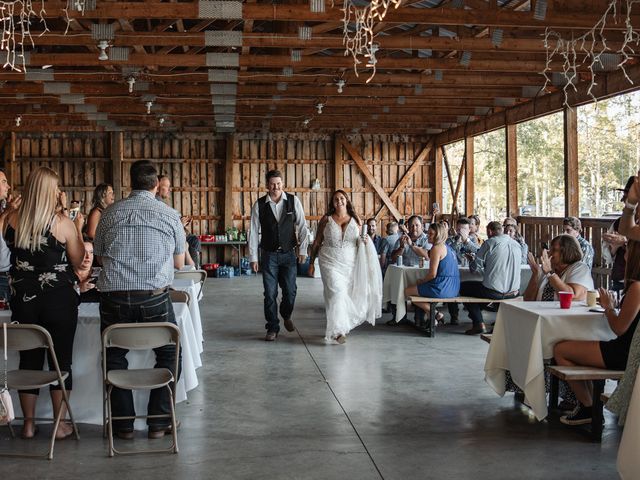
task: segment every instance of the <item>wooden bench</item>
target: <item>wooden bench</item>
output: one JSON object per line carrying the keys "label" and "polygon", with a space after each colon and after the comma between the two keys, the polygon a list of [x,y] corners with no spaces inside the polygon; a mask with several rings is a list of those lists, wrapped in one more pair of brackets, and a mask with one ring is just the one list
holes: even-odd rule
{"label": "wooden bench", "polygon": [[547,370],[551,375],[551,390],[549,400],[549,409],[557,409],[558,401],[559,380],[570,381],[593,381],[593,400],[592,413],[591,434],[593,442],[600,442],[602,437],[603,423],[603,391],[606,380],[621,380],[624,371],[601,369],[592,367],[578,366],[546,366]]}
{"label": "wooden bench", "polygon": [[492,334],[481,334],[480,336],[481,340],[485,341],[485,342],[490,344],[491,342]]}
{"label": "wooden bench", "polygon": [[521,301],[523,297],[516,297],[505,299],[493,299],[474,297],[461,297],[463,296],[448,298],[434,298],[415,296],[410,296],[409,298],[413,304],[420,303],[429,303],[431,308],[430,307],[429,323],[421,322],[419,325],[416,321],[416,327],[425,332],[428,337],[435,337],[436,325],[436,311],[435,306],[439,303],[480,303],[484,304],[495,303],[500,303],[508,301]]}

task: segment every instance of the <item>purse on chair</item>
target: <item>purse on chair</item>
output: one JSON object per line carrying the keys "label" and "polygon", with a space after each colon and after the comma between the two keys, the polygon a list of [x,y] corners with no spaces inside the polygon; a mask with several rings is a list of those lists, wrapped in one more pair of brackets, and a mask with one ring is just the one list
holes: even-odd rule
{"label": "purse on chair", "polygon": [[5,425],[14,420],[15,416],[11,397],[7,385],[7,373],[8,369],[7,348],[7,324],[3,322],[4,369],[3,367],[3,381],[0,385],[0,425]]}

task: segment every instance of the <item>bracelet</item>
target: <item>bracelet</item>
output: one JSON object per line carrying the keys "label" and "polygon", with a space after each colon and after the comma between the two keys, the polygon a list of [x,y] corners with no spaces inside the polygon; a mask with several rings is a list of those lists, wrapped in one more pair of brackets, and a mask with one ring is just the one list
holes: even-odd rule
{"label": "bracelet", "polygon": [[629,201],[625,201],[624,204],[625,208],[628,208],[634,210],[637,206],[637,204],[633,204],[628,202]]}

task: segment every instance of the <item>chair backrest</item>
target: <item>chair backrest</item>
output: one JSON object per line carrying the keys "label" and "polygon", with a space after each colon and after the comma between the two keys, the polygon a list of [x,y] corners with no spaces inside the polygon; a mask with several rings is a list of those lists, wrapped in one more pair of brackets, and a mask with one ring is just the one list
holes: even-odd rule
{"label": "chair backrest", "polygon": [[170,290],[169,293],[170,298],[173,303],[185,303],[188,305],[190,305],[191,300],[188,292],[177,290]]}
{"label": "chair backrest", "polygon": [[132,350],[146,350],[168,345],[179,345],[180,329],[174,324],[166,322],[150,322],[148,323],[114,324],[104,330],[102,336],[103,348],[117,347]]}
{"label": "chair backrest", "polygon": [[[7,323],[7,350],[16,351],[21,351],[39,348],[52,348],[52,340],[47,330],[40,326],[32,324],[11,324]],[[4,336],[0,334],[0,349],[4,349]]]}
{"label": "chair backrest", "polygon": [[202,292],[207,276],[207,272],[204,270],[196,270],[192,271],[176,271],[174,274],[174,278],[179,279],[190,279],[200,283],[200,290],[198,294],[198,299]]}

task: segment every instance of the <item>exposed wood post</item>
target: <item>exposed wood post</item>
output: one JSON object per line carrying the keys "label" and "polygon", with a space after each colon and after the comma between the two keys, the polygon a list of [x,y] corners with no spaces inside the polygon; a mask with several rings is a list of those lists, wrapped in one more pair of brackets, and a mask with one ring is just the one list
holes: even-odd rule
{"label": "exposed wood post", "polygon": [[401,214],[395,206],[382,187],[378,183],[367,166],[365,161],[357,150],[345,139],[339,137],[338,141],[351,157],[368,182],[384,203],[396,221],[401,218]]}
{"label": "exposed wood post", "polygon": [[433,181],[434,189],[434,200],[440,208],[441,213],[442,212],[443,190],[442,178],[443,174],[442,168],[443,164],[442,149],[437,145],[433,150],[432,156],[434,160],[434,169],[433,167],[434,177]]}
{"label": "exposed wood post", "polygon": [[474,137],[466,137],[465,140],[466,144],[465,149],[466,152],[465,163],[465,214],[468,216],[474,212],[474,199],[475,195],[474,188]]}
{"label": "exposed wood post", "polygon": [[112,184],[114,192],[114,199],[120,199],[123,197],[122,182],[122,167],[124,152],[124,133],[121,131],[111,133],[111,150]]}
{"label": "exposed wood post", "polygon": [[233,208],[233,200],[234,172],[233,163],[235,155],[235,134],[228,134],[226,139],[225,177],[224,202],[224,226],[225,228],[233,226],[234,215]]}
{"label": "exposed wood post", "polygon": [[340,140],[338,136],[334,134],[334,191],[343,188],[344,180],[343,162],[342,151],[342,145]]}
{"label": "exposed wood post", "polygon": [[506,165],[506,189],[507,215],[516,218],[519,214],[518,200],[517,179],[517,124],[510,124],[505,127]]}
{"label": "exposed wood post", "polygon": [[16,142],[17,140],[15,132],[11,132],[10,137],[8,144],[8,151],[5,152],[5,174],[8,182],[12,189],[15,188],[16,171],[17,167],[16,162]]}
{"label": "exposed wood post", "polygon": [[565,107],[564,110],[564,162],[565,184],[565,216],[579,216],[579,184],[578,161],[578,145],[577,122],[577,108],[572,109]]}

